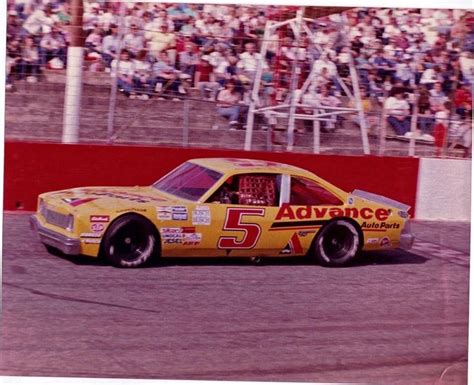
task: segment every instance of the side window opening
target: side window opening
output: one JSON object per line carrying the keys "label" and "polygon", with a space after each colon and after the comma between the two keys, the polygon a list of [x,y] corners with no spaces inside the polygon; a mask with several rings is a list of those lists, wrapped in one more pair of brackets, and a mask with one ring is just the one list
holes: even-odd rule
{"label": "side window opening", "polygon": [[208,202],[257,206],[279,206],[281,176],[274,174],[242,174],[240,175],[235,175],[227,179],[223,184],[211,197]]}
{"label": "side window opening", "polygon": [[307,179],[299,177],[291,177],[290,205],[341,205],[344,203],[339,198],[317,183]]}

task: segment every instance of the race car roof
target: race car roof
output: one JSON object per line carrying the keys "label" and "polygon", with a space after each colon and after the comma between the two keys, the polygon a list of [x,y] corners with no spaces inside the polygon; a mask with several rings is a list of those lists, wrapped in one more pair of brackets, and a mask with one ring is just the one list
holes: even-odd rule
{"label": "race car roof", "polygon": [[239,158],[201,158],[189,160],[190,162],[201,165],[201,166],[225,173],[230,172],[259,172],[290,173],[292,174],[310,177],[314,177],[314,174],[308,171],[298,167],[282,163],[264,160],[260,160]]}

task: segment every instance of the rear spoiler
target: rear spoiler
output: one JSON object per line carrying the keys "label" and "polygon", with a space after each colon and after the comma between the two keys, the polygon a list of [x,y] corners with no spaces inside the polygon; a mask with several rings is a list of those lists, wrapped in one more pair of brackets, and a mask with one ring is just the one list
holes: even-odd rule
{"label": "rear spoiler", "polygon": [[411,206],[402,203],[392,199],[379,195],[361,190],[356,189],[352,193],[352,195],[357,197],[377,203],[382,204],[396,208],[403,211],[408,212]]}

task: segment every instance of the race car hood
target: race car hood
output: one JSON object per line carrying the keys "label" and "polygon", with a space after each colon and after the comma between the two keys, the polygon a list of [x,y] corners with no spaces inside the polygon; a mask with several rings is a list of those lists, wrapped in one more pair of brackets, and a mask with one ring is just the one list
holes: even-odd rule
{"label": "race car hood", "polygon": [[396,208],[402,211],[408,212],[411,206],[405,204],[387,197],[357,189],[352,192],[353,196],[369,201],[391,207]]}
{"label": "race car hood", "polygon": [[70,211],[77,211],[83,209],[124,209],[132,206],[149,204],[158,205],[173,203],[177,201],[177,198],[173,198],[166,194],[160,192],[152,187],[84,187],[58,191],[47,193],[40,196],[50,205],[68,207]]}

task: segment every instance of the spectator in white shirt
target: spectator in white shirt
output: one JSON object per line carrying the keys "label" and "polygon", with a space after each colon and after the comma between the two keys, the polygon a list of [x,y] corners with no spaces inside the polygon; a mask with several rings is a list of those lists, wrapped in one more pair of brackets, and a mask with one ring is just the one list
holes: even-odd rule
{"label": "spectator in white shirt", "polygon": [[139,33],[138,28],[136,24],[132,24],[130,27],[130,31],[124,36],[123,43],[123,48],[128,50],[134,58],[138,53],[140,51],[144,48],[144,39],[143,34]]}
{"label": "spectator in white shirt", "polygon": [[111,63],[111,76],[117,79],[117,83],[119,90],[127,96],[134,95],[134,86],[133,79],[134,81],[135,68],[134,64],[130,59],[130,55],[128,51],[124,49],[120,53],[119,59],[114,59]]}
{"label": "spectator in white shirt", "polygon": [[86,31],[90,31],[94,29],[100,22],[100,14],[99,16],[100,5],[96,3],[92,3],[88,8],[90,9],[84,12],[83,19],[83,29]]}
{"label": "spectator in white shirt", "polygon": [[408,103],[405,99],[403,90],[399,89],[394,89],[393,96],[391,96],[386,99],[384,108],[385,108],[387,116],[387,121],[394,130],[397,135],[403,136],[407,134],[410,130],[410,120],[409,115],[410,111],[410,107]]}
{"label": "spectator in white shirt", "polygon": [[239,57],[239,61],[236,66],[241,70],[242,74],[250,81],[251,85],[255,79],[256,74],[259,62],[261,62],[262,68],[265,69],[267,68],[267,64],[260,54],[256,52],[256,47],[254,43],[246,43],[245,46],[245,51]]}
{"label": "spectator in white shirt", "polygon": [[25,21],[23,25],[24,34],[29,35],[36,37],[39,37],[43,31],[43,27],[50,27],[55,21],[53,17],[52,10],[52,6],[48,4],[44,7],[39,8],[34,11]]}
{"label": "spectator in white shirt", "polygon": [[315,74],[318,75],[322,73],[323,69],[326,69],[326,74],[332,81],[337,91],[335,92],[340,93],[341,91],[341,87],[337,79],[338,73],[337,66],[333,61],[329,59],[327,54],[326,56],[325,52],[319,59],[314,62],[313,69]]}
{"label": "spectator in white shirt", "polygon": [[85,41],[85,46],[86,52],[88,57],[93,58],[101,57],[102,47],[102,29],[95,25],[92,31],[87,37]]}
{"label": "spectator in white shirt", "polygon": [[[320,93],[317,94],[317,99],[320,107],[337,107],[341,105],[341,100],[335,96],[330,94],[331,88],[328,84],[325,86],[321,87]],[[337,119],[337,115],[333,115],[326,118],[330,121],[322,121],[322,132],[334,132],[336,128]],[[323,110],[324,111],[328,112],[332,110]]]}
{"label": "spectator in white shirt", "polygon": [[426,68],[422,75],[421,74],[420,84],[421,84],[425,85],[428,89],[432,89],[435,83],[442,82],[443,80],[439,66],[435,66],[430,68],[430,67]]}
{"label": "spectator in white shirt", "polygon": [[40,42],[40,56],[42,65],[46,65],[46,63],[55,58],[59,59],[66,66],[67,54],[66,55],[67,49],[66,38],[62,33],[57,25],[54,25],[51,30],[51,32],[44,35]]}
{"label": "spectator in white shirt", "polygon": [[26,76],[26,80],[29,82],[34,83],[37,81],[37,76],[40,71],[40,67],[38,47],[36,45],[32,37],[27,36],[24,40],[23,45],[21,49],[21,77]]}
{"label": "spectator in white shirt", "polygon": [[135,60],[133,60],[134,74],[133,78],[134,90],[140,99],[144,100],[148,100],[152,92],[153,82],[151,70],[151,64],[146,60],[147,54],[146,50],[142,50],[137,53]]}
{"label": "spectator in white shirt", "polygon": [[106,36],[103,40],[102,47],[102,57],[104,61],[107,68],[110,68],[111,62],[119,57],[119,41],[117,31],[117,25],[111,24],[110,26],[111,30],[111,34]]}
{"label": "spectator in white shirt", "polygon": [[415,76],[414,71],[410,63],[411,59],[412,59],[410,55],[405,54],[403,57],[398,58],[395,67],[395,79],[401,81],[404,86],[413,86],[415,82]]}
{"label": "spectator in white shirt", "polygon": [[433,88],[428,92],[430,93],[429,100],[431,107],[432,111],[435,112],[439,111],[443,109],[444,104],[447,100],[448,99],[442,90],[442,84],[438,82],[439,83],[435,83]]}
{"label": "spectator in white shirt", "polygon": [[152,55],[158,58],[161,53],[166,53],[170,60],[171,65],[175,66],[174,65],[176,61],[176,38],[175,34],[170,31],[168,25],[164,23],[160,25],[160,31],[153,34],[151,39],[149,43],[149,48]]}

